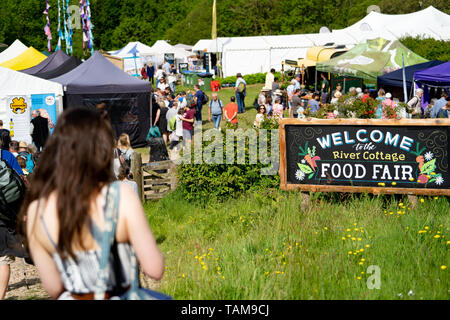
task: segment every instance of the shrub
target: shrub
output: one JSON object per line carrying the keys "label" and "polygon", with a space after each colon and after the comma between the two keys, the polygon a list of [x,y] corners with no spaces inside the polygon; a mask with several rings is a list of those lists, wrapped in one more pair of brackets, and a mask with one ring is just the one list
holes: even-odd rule
{"label": "shrub", "polygon": [[[245,144],[245,164],[226,164],[225,158],[226,152],[226,132],[224,132],[223,147],[223,164],[194,164],[194,156],[192,151],[191,158],[191,164],[182,164],[177,167],[177,172],[179,188],[186,200],[193,200],[197,202],[222,201],[231,198],[235,198],[246,192],[256,192],[266,190],[270,188],[278,188],[279,184],[279,175],[261,175],[261,169],[268,166],[261,163],[259,158],[257,164],[249,164],[249,154],[250,144],[256,143],[256,141],[251,141]],[[270,143],[271,140],[270,131],[268,131],[267,140],[269,157],[271,148]],[[265,128],[271,129],[276,127],[273,122],[264,124]],[[237,159],[237,142],[235,139],[234,144],[234,159]],[[202,147],[202,152],[211,142],[204,141]]]}
{"label": "shrub", "polygon": [[448,41],[431,39],[432,38],[423,38],[418,36],[416,37],[405,37],[400,39],[400,42],[404,45],[409,49],[426,59],[431,60],[450,61],[450,44]]}
{"label": "shrub", "polygon": [[[265,78],[267,73],[255,73],[257,74],[244,75],[243,78],[246,81],[247,85],[254,84],[265,83]],[[224,84],[233,84],[233,86],[236,82],[236,76],[229,76],[231,77],[221,78],[216,78],[219,82],[221,86]],[[281,81],[281,76],[280,72],[276,72],[274,77],[278,77]]]}

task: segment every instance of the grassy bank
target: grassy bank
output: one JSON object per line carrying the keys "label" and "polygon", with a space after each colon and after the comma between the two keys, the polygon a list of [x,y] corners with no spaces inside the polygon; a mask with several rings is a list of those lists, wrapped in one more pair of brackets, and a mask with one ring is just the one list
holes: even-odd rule
{"label": "grassy bank", "polygon": [[[423,198],[414,209],[401,197],[359,195],[315,194],[311,207],[306,211],[301,210],[302,198],[295,192],[272,191],[243,197],[220,204],[211,204],[205,207],[185,202],[177,192],[158,202],[147,203],[145,207],[149,221],[166,259],[166,273],[158,289],[180,299],[449,299],[449,271],[442,266],[449,266],[449,203],[447,197]],[[366,283],[370,275],[367,269],[371,264],[380,267],[380,289],[369,290]]]}

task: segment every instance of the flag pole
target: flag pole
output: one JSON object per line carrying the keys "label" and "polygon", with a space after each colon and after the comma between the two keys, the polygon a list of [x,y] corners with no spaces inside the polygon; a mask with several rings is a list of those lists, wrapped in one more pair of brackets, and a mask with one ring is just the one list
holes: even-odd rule
{"label": "flag pole", "polygon": [[404,57],[402,53],[402,70],[403,84],[404,98],[404,102],[407,103],[408,99],[406,83],[405,67],[404,58]]}

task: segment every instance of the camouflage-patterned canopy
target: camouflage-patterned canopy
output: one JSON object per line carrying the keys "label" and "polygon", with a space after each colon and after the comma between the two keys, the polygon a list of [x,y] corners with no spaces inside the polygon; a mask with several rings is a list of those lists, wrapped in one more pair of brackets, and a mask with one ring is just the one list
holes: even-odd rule
{"label": "camouflage-patterned canopy", "polygon": [[378,76],[394,71],[398,69],[402,68],[402,53],[404,57],[405,66],[409,66],[428,61],[407,48],[397,40],[388,40],[381,38],[368,40],[364,43],[359,44],[347,52],[335,58],[325,61],[317,63],[316,67],[318,71],[333,73],[341,75],[357,77],[368,80],[376,81]]}

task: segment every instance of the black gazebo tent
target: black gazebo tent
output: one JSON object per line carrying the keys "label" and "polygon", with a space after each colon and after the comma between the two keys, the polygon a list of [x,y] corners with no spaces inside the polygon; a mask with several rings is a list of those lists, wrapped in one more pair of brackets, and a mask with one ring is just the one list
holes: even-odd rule
{"label": "black gazebo tent", "polygon": [[97,51],[93,56],[73,70],[59,77],[49,80],[61,83],[64,87],[64,108],[68,108],[80,106],[94,108],[101,103],[106,103],[106,109],[109,113],[114,131],[117,139],[122,133],[126,133],[130,136],[130,140],[133,147],[141,147],[146,145],[146,137],[150,127],[150,103],[151,83],[134,78],[116,67]]}
{"label": "black gazebo tent", "polygon": [[36,66],[27,69],[21,70],[19,71],[30,75],[35,75],[39,73],[42,73],[50,71],[60,66],[61,65],[70,58],[68,55],[61,50],[58,50],[52,54]]}

